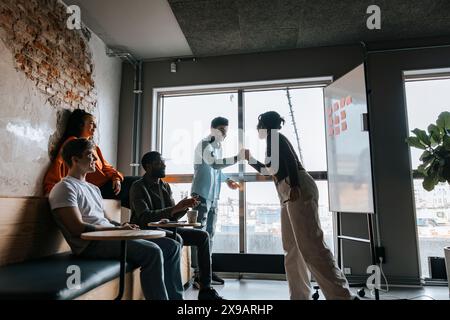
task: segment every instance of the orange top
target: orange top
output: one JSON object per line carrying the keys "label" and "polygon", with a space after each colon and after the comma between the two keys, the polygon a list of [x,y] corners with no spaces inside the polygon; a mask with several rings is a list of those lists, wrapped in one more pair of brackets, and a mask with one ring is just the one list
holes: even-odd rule
{"label": "orange top", "polygon": [[[123,181],[123,175],[104,159],[100,149],[97,145],[94,153],[97,159],[95,163],[96,171],[87,174],[86,179],[89,182],[99,187],[103,186],[105,184],[110,180],[118,180]],[[44,181],[44,193],[48,194],[56,183],[57,183],[68,174],[69,168],[64,161],[61,154],[62,146],[56,158],[52,163],[45,176]],[[71,136],[64,142],[63,146],[69,141],[77,139],[75,136]]]}

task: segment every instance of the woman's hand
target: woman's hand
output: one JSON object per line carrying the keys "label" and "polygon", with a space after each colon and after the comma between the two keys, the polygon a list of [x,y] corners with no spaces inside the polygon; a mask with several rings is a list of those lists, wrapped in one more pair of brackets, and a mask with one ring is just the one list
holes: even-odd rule
{"label": "woman's hand", "polygon": [[113,180],[112,185],[113,191],[116,196],[120,193],[121,189],[121,184],[120,180]]}
{"label": "woman's hand", "polygon": [[227,179],[226,182],[229,188],[233,190],[240,189],[240,184],[231,179]]}
{"label": "woman's hand", "polygon": [[240,160],[245,160],[249,161],[250,156],[251,158],[250,150],[248,149],[243,148],[239,151],[238,158]]}

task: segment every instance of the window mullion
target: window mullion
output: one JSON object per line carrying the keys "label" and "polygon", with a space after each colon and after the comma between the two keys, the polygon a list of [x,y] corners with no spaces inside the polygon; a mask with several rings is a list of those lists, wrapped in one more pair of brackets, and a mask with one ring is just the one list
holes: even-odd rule
{"label": "window mullion", "polygon": [[[245,163],[239,163],[239,180],[243,187],[239,192],[239,249],[240,253],[247,253],[246,228],[246,203],[245,184],[244,177]],[[244,95],[243,90],[238,90],[238,128],[239,132],[238,136],[238,140],[239,150],[244,144]]]}

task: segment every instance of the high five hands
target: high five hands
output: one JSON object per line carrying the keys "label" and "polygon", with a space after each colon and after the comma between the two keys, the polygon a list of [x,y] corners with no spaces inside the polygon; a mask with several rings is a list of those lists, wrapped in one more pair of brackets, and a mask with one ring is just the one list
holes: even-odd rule
{"label": "high five hands", "polygon": [[238,155],[239,160],[244,160],[244,159],[248,161],[249,161],[252,156],[249,149],[242,148],[239,153],[239,157]]}

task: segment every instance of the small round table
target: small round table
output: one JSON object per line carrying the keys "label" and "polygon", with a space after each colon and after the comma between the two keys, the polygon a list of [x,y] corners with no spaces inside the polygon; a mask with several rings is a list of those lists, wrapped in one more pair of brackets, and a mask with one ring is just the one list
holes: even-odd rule
{"label": "small round table", "polygon": [[173,239],[177,241],[177,228],[182,227],[200,227],[201,223],[176,222],[161,223],[155,222],[148,223],[149,228],[150,227],[155,227],[162,228],[173,229]]}
{"label": "small round table", "polygon": [[118,295],[114,300],[121,300],[124,292],[125,272],[125,267],[127,252],[127,240],[146,239],[153,239],[165,237],[166,235],[164,231],[152,230],[113,230],[109,231],[105,231],[89,232],[81,234],[81,239],[85,240],[96,241],[102,241],[121,240],[120,267],[120,276],[119,291]]}

